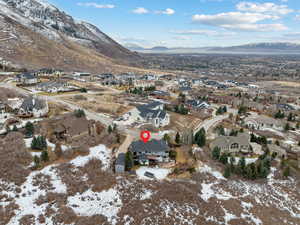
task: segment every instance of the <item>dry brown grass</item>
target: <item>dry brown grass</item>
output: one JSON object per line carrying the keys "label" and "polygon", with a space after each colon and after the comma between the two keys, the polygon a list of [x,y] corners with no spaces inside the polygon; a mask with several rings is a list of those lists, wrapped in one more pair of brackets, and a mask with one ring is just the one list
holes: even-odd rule
{"label": "dry brown grass", "polygon": [[32,156],[30,154],[27,150],[23,138],[23,134],[16,132],[11,132],[4,138],[0,140],[0,177],[4,180],[10,182],[15,182],[18,186],[25,181],[26,177],[31,171],[26,167],[30,164],[32,160]]}

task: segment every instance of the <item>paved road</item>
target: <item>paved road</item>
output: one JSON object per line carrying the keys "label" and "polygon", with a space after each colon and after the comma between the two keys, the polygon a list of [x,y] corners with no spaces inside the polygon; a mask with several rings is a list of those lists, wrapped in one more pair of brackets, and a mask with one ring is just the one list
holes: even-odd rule
{"label": "paved road", "polygon": [[234,115],[238,114],[236,109],[228,108],[228,113],[224,114],[225,115],[221,115],[215,116],[214,114],[216,113],[213,113],[213,117],[210,119],[202,121],[194,130],[194,134],[198,132],[201,128],[204,128],[207,133],[209,129],[215,126],[223,120],[229,117],[229,114],[232,113]]}
{"label": "paved road", "polygon": [[[107,126],[111,125],[113,121],[114,120],[104,114],[98,113],[84,109],[86,115],[88,119],[92,119],[93,120],[98,121]],[[59,103],[63,105],[73,111],[74,110],[79,109],[81,108],[72,103],[65,100],[60,99],[61,96],[44,96],[40,95],[39,97],[43,99],[48,101],[52,101],[56,103]],[[23,89],[15,86],[9,83],[2,83],[1,82],[0,87],[10,88],[8,89],[13,89],[19,93],[27,96],[31,94],[30,92]]]}

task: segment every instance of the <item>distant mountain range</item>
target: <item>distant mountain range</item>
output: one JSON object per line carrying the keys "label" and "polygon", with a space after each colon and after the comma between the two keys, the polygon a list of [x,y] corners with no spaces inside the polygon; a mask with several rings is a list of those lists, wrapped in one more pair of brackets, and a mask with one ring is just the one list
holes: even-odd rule
{"label": "distant mountain range", "polygon": [[279,42],[277,43],[259,43],[243,45],[226,47],[210,47],[188,48],[181,47],[175,48],[169,48],[161,46],[150,48],[143,48],[137,45],[131,45],[127,44],[125,46],[134,51],[145,53],[170,53],[168,54],[185,53],[220,53],[255,54],[300,54],[300,44],[291,43],[285,42]]}
{"label": "distant mountain range", "polygon": [[123,64],[128,65],[128,62],[136,62],[140,56],[136,53],[132,52],[119,44],[102,32],[95,26],[87,22],[79,21],[44,0],[0,0],[0,57],[12,62],[21,67],[28,68],[53,67],[65,69],[94,71],[109,70],[115,64]]}

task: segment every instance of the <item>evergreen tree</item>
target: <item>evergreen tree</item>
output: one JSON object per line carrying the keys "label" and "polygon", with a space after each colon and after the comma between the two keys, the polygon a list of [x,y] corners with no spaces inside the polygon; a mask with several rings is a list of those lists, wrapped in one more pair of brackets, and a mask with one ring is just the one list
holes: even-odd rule
{"label": "evergreen tree", "polygon": [[244,157],[240,158],[240,159],[238,163],[239,167],[242,173],[243,172],[245,171],[246,163],[245,157]]}
{"label": "evergreen tree", "polygon": [[111,134],[113,130],[110,124],[108,127],[108,133]]}
{"label": "evergreen tree", "polygon": [[224,172],[223,176],[226,178],[229,178],[231,175],[231,170],[230,166],[227,165]]}
{"label": "evergreen tree", "polygon": [[45,162],[49,160],[48,152],[45,150],[43,152],[42,150],[41,156],[41,160]]}
{"label": "evergreen tree", "polygon": [[34,163],[34,167],[37,168],[40,166],[40,158],[39,157],[35,155],[33,159]]}
{"label": "evergreen tree", "polygon": [[290,130],[290,126],[289,123],[286,123],[284,129],[285,131],[289,131]]}
{"label": "evergreen tree", "polygon": [[125,155],[125,167],[126,171],[127,171],[131,170],[134,164],[132,152],[130,151],[128,151]]}
{"label": "evergreen tree", "polygon": [[175,141],[178,145],[179,143],[180,145],[181,139],[179,132],[177,132],[175,137]]}
{"label": "evergreen tree", "polygon": [[290,167],[288,166],[284,169],[283,174],[283,176],[286,177],[290,176]]}
{"label": "evergreen tree", "polygon": [[230,158],[230,167],[232,172],[234,172],[234,168],[235,168],[234,164],[236,160],[235,159],[232,155]]}
{"label": "evergreen tree", "polygon": [[78,118],[86,116],[85,115],[85,111],[81,109],[76,109],[74,112],[74,115]]}
{"label": "evergreen tree", "polygon": [[169,145],[170,141],[170,137],[167,133],[163,135],[165,136],[163,137],[164,141],[166,141]]}
{"label": "evergreen tree", "polygon": [[17,126],[15,125],[14,124],[12,131],[17,132],[18,130]]}
{"label": "evergreen tree", "polygon": [[218,160],[219,160],[221,152],[220,148],[219,147],[215,147],[212,152],[212,155],[213,159]]}
{"label": "evergreen tree", "polygon": [[228,154],[227,153],[223,153],[222,155],[221,153],[220,159],[219,159],[221,163],[223,163],[225,166],[228,162]]}
{"label": "evergreen tree", "polygon": [[29,122],[28,121],[25,125],[25,135],[28,137],[32,137],[34,133],[34,127],[33,123]]}

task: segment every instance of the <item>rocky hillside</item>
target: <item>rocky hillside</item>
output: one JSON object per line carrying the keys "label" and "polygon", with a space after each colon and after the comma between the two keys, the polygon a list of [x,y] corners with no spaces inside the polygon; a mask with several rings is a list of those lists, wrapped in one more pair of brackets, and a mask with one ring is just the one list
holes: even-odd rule
{"label": "rocky hillside", "polygon": [[110,63],[130,64],[130,62],[138,60],[139,56],[123,47],[106,35],[93,25],[86,22],[78,21],[57,8],[41,0],[0,0],[0,56],[24,67],[35,67],[46,66],[65,67],[72,68],[79,63],[82,69],[93,70],[101,68]]}

